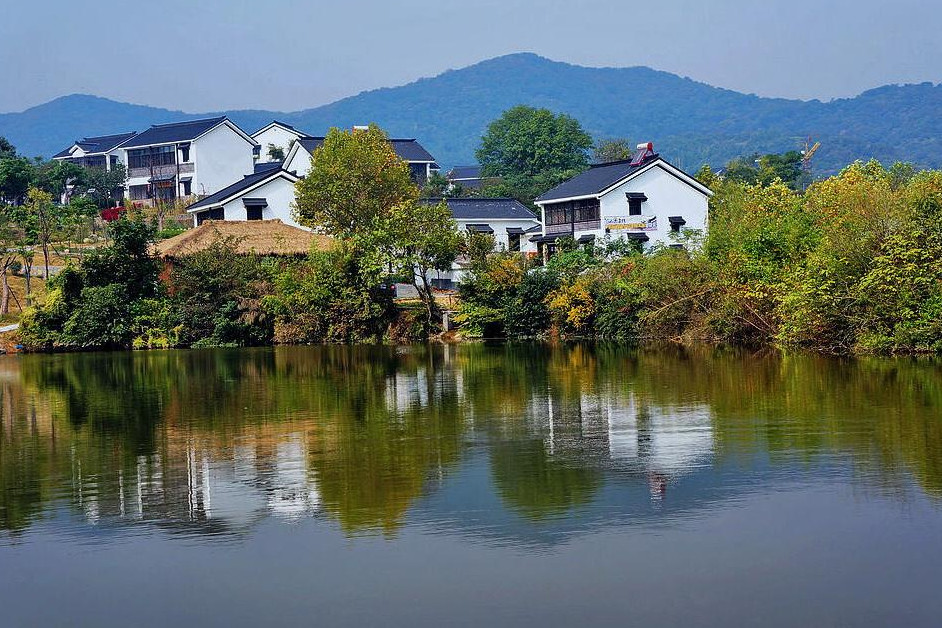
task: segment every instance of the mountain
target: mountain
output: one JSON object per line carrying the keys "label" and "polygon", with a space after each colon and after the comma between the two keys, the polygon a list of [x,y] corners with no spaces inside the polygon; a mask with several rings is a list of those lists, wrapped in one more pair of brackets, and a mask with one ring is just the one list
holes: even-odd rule
{"label": "mountain", "polygon": [[767,98],[735,92],[649,68],[589,68],[553,61],[529,53],[500,57],[402,86],[369,91],[320,107],[290,113],[247,110],[194,114],[120,103],[83,94],[63,97],[20,113],[0,114],[0,132],[25,154],[52,155],[82,136],[143,129],[151,124],[224,113],[250,132],[276,118],[313,134],[322,134],[332,126],[347,127],[374,121],[396,136],[417,137],[445,166],[473,162],[475,148],[488,123],[514,104],[541,106],[572,115],[597,139],[624,137],[636,142],[653,140],[660,153],[678,165],[693,169],[704,163],[720,165],[734,157],[759,152],[778,152],[799,148],[808,135],[823,143],[814,161],[817,173],[829,173],[856,159],[877,158],[886,163],[899,160],[942,168],[942,86],[930,84],[884,86],[850,98],[825,102]]}

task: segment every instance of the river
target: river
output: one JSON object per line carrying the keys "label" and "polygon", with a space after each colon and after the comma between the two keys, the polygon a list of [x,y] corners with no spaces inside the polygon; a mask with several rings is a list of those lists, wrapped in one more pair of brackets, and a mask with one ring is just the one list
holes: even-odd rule
{"label": "river", "polygon": [[942,364],[928,359],[844,359],[702,348],[633,349],[611,345],[482,345],[272,348],[0,357],[0,626],[558,626],[589,625],[939,626],[942,600]]}

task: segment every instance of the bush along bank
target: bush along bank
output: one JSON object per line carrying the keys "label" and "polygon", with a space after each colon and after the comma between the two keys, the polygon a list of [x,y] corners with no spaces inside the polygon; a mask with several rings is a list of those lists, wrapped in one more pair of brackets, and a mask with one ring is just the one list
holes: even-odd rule
{"label": "bush along bank", "polygon": [[570,241],[543,267],[531,267],[517,257],[496,255],[474,260],[468,280],[461,286],[461,308],[457,319],[471,336],[521,338],[547,336],[642,340],[682,340],[803,348],[832,353],[910,353],[942,351],[942,171],[915,172],[902,164],[889,169],[874,162],[854,164],[836,176],[813,184],[802,194],[779,182],[751,185],[718,179],[706,169],[699,174],[716,193],[711,203],[709,234],[686,234],[685,248],[658,247],[643,254],[611,245],[582,249]]}
{"label": "bush along bank", "polygon": [[237,254],[235,243],[223,239],[203,251],[164,263],[148,253],[156,229],[141,219],[122,219],[110,224],[111,245],[87,256],[78,267],[68,267],[51,279],[46,299],[41,305],[24,312],[19,335],[24,349],[32,351],[268,345],[331,342],[371,342],[416,340],[428,336],[425,308],[397,307],[376,274],[362,269],[354,252],[341,244],[329,252],[316,252],[299,259]]}
{"label": "bush along bank", "polygon": [[[900,166],[887,169],[873,162],[855,164],[799,194],[780,182],[752,184],[717,179],[708,170],[699,174],[716,193],[711,202],[709,234],[684,233],[684,248],[658,247],[643,253],[618,240],[588,249],[564,242],[559,253],[540,268],[516,254],[487,254],[491,244],[467,241],[462,251],[473,261],[461,286],[457,320],[465,337],[537,338],[541,337],[700,341],[758,346],[796,347],[834,353],[909,353],[942,351],[942,171],[919,172]],[[432,302],[398,305],[384,285],[389,280],[387,264],[378,262],[369,238],[339,238],[336,248],[297,259],[236,254],[234,243],[222,240],[203,252],[164,262],[149,255],[155,227],[139,219],[122,218],[109,226],[112,243],[51,279],[45,302],[23,314],[20,340],[28,350],[59,350],[414,341],[438,332]]]}

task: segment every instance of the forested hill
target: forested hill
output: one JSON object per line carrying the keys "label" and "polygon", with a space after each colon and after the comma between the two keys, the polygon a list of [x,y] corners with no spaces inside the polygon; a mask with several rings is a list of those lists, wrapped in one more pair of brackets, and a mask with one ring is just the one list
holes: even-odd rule
{"label": "forested hill", "polygon": [[[316,135],[332,127],[377,122],[395,136],[417,137],[445,166],[473,162],[474,149],[488,123],[516,103],[543,106],[575,116],[596,139],[624,137],[634,141],[654,141],[660,153],[679,165],[693,169],[705,162],[719,166],[734,157],[757,152],[779,152],[799,148],[808,135],[824,144],[816,157],[816,172],[828,173],[855,159],[877,158],[884,162],[911,161],[924,166],[942,167],[942,86],[930,84],[879,87],[853,98],[826,102],[763,98],[718,88],[650,68],[587,68],[553,61],[530,54],[516,54],[498,58],[398,87],[373,90],[321,107],[288,113],[252,110],[224,112],[250,132],[276,118]],[[19,113],[0,114],[0,135],[8,137],[24,154],[50,156],[81,136],[142,129],[154,123],[220,113],[186,114],[75,94]]]}

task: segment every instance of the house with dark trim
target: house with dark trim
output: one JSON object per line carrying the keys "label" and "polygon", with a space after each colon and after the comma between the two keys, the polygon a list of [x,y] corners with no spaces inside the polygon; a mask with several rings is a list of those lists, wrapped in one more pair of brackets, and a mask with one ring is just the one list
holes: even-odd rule
{"label": "house with dark trim", "polygon": [[535,201],[542,214],[543,232],[533,240],[545,254],[552,253],[559,238],[568,236],[585,245],[604,238],[620,238],[635,241],[646,247],[659,243],[667,245],[676,244],[678,236],[685,230],[706,230],[709,200],[713,192],[690,175],[666,161],[655,152],[651,143],[640,145],[633,159],[594,165],[584,172],[546,192]]}
{"label": "house with dark trim", "polygon": [[105,136],[87,137],[77,141],[70,147],[53,156],[52,160],[67,161],[85,168],[101,168],[109,170],[122,160],[119,148],[137,135],[136,131],[125,133]]}
{"label": "house with dark trim", "polygon": [[[443,201],[447,204],[460,231],[488,235],[493,237],[495,250],[536,255],[537,247],[529,238],[540,235],[542,229],[539,220],[526,206],[513,198],[486,198],[473,197],[467,198],[421,199],[426,205],[435,205]],[[440,288],[450,289],[460,282],[470,262],[465,256],[457,260],[450,271],[437,273],[435,278],[430,278],[433,285]]]}
{"label": "house with dark trim", "polygon": [[128,169],[128,199],[150,205],[157,200],[168,202],[193,195],[211,195],[240,179],[245,173],[253,171],[254,161],[253,156],[257,145],[251,137],[226,117],[213,118],[155,125],[121,145],[122,160]]}
{"label": "house with dark trim", "polygon": [[482,167],[477,164],[472,166],[457,166],[448,171],[445,176],[451,188],[460,187],[467,190],[478,190],[483,186]]}
{"label": "house with dark trim", "polygon": [[271,167],[243,176],[237,181],[214,193],[199,200],[188,207],[186,212],[193,216],[194,226],[199,226],[208,220],[219,221],[249,221],[276,220],[293,227],[299,227],[293,216],[293,205],[295,198],[295,184],[300,178],[280,167]]}
{"label": "house with dark trim", "polygon": [[286,156],[296,141],[309,135],[285,123],[275,120],[250,135],[259,147],[258,163],[277,161],[268,153],[270,146],[280,148]]}

